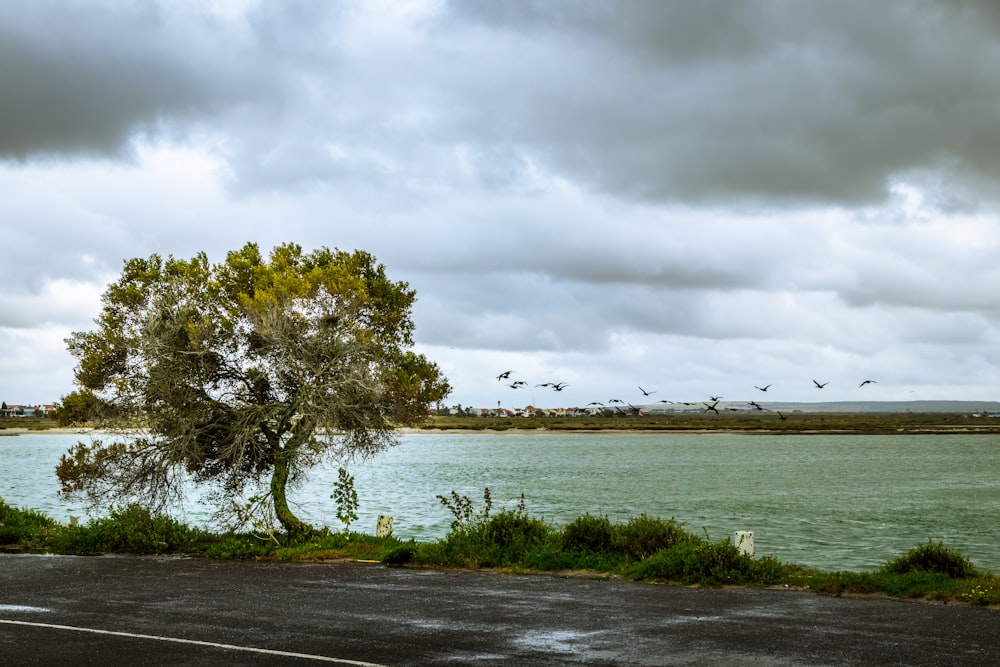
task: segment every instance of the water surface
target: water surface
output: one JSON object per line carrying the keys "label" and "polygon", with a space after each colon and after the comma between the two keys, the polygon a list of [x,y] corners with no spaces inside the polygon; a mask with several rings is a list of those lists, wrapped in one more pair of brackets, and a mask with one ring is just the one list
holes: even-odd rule
{"label": "water surface", "polygon": [[[483,487],[491,488],[495,509],[514,507],[523,492],[528,512],[560,526],[587,511],[621,521],[642,513],[681,521],[689,529],[719,540],[738,530],[754,530],[758,555],[769,554],[787,562],[830,570],[868,570],[930,538],[960,551],[982,568],[1000,571],[1000,435],[916,435],[866,436],[625,433],[428,433],[402,434],[399,445],[368,461],[351,464],[360,503],[357,529],[373,533],[377,514],[393,514],[397,536],[424,540],[444,536],[453,517],[434,497],[456,491],[482,506]],[[85,516],[83,505],[60,501],[53,471],[60,455],[80,437],[61,434],[32,434],[0,438],[0,495],[8,504],[39,509],[62,521],[70,514]],[[291,492],[291,501],[302,517],[315,524],[339,527],[332,495],[337,465],[315,470],[308,481]],[[212,510],[191,500],[174,512],[184,521],[207,525]]]}

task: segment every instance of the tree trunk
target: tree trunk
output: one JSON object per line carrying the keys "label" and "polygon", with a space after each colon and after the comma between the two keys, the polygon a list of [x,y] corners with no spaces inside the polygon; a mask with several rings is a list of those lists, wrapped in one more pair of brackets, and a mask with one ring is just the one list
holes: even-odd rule
{"label": "tree trunk", "polygon": [[312,527],[295,516],[288,506],[286,494],[286,486],[289,475],[289,466],[286,452],[279,452],[275,459],[274,468],[270,485],[273,505],[276,517],[286,531],[290,534],[296,533],[300,534],[312,532]]}

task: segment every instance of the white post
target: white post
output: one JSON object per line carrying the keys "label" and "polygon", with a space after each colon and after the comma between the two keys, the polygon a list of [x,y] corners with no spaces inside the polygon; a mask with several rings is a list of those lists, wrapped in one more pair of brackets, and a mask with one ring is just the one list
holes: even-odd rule
{"label": "white post", "polygon": [[382,515],[380,514],[377,519],[376,536],[379,537],[386,537],[390,535],[392,531],[394,522],[394,517],[390,515]]}
{"label": "white post", "polygon": [[733,538],[733,543],[740,552],[745,555],[752,558],[754,555],[754,533],[751,531],[736,531],[736,532]]}

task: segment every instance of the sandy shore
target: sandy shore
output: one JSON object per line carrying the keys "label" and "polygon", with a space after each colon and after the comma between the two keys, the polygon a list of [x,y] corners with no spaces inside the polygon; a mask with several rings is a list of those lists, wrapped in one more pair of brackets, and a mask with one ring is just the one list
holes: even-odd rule
{"label": "sandy shore", "polygon": [[0,428],[0,436],[9,435],[24,435],[39,434],[43,435],[48,434],[89,434],[94,432],[93,428],[72,427],[60,428],[32,429],[17,427],[11,428]]}

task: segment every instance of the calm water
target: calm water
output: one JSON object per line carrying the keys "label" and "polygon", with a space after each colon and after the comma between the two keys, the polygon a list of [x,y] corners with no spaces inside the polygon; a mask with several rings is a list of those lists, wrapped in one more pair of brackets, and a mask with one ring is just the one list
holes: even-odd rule
{"label": "calm water", "polygon": [[[566,434],[548,433],[456,434],[419,433],[401,436],[401,444],[368,462],[351,465],[361,506],[355,528],[372,533],[378,513],[394,514],[396,536],[426,539],[444,536],[453,517],[434,497],[455,490],[470,497],[481,508],[483,487],[490,486],[495,508],[514,507],[523,491],[529,513],[560,525],[584,513],[603,514],[618,521],[643,513],[682,521],[687,528],[720,540],[738,530],[754,530],[758,555],[769,554],[787,562],[830,570],[868,570],[930,538],[960,551],[982,568],[1000,573],[1000,436],[779,436],[715,434]],[[35,508],[63,521],[70,514],[86,516],[81,506],[60,502],[53,470],[58,458],[79,436],[42,434],[0,438],[0,496],[10,505]],[[301,516],[315,524],[337,527],[336,506],[330,498],[337,472],[335,467],[316,471],[290,497]],[[191,502],[176,511],[181,520],[200,525],[208,523],[210,510]]]}

